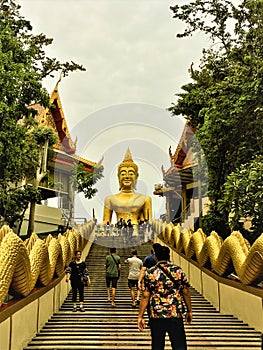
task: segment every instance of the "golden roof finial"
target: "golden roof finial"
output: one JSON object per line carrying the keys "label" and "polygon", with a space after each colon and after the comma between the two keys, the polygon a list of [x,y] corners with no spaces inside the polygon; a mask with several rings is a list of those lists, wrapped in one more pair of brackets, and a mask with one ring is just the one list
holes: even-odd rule
{"label": "golden roof finial", "polygon": [[58,93],[58,84],[61,82],[62,78],[62,70],[59,77],[59,78],[54,88],[54,92],[57,93]]}
{"label": "golden roof finial", "polygon": [[56,86],[61,82],[63,74],[63,73],[61,70],[59,78],[56,84]]}
{"label": "golden roof finial", "polygon": [[102,157],[96,165],[96,168],[100,168],[102,165],[104,158],[104,156],[102,156]]}

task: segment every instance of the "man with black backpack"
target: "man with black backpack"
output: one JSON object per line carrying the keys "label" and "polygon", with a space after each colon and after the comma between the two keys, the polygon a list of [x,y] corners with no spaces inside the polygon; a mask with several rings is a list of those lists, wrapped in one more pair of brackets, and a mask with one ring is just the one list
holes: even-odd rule
{"label": "man with black backpack", "polygon": [[143,280],[143,290],[138,317],[138,327],[141,332],[147,327],[143,316],[149,301],[150,306],[149,325],[151,330],[152,344],[152,350],[163,350],[165,345],[165,336],[167,331],[173,350],[187,350],[185,330],[184,329],[184,316],[186,324],[191,324],[192,320],[192,314],[191,299],[189,289],[189,284],[184,273],[180,267],[170,262],[170,251],[168,247],[164,246],[157,246],[155,249],[155,256],[157,264],[153,267],[146,271]]}
{"label": "man with black backpack", "polygon": [[[116,254],[116,248],[110,248],[110,254],[106,256],[105,269],[106,267],[106,277],[107,297],[107,302],[111,302],[111,306],[115,308],[115,299],[117,284],[117,282],[119,278],[121,266],[121,261],[120,256]],[[112,286],[112,300],[110,297],[110,286]]]}

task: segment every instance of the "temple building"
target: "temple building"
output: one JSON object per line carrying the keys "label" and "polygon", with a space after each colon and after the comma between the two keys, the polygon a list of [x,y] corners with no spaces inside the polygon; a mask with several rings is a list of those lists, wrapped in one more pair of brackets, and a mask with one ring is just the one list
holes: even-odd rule
{"label": "temple building", "polygon": [[[42,202],[36,206],[35,221],[35,232],[40,233],[53,232],[73,224],[74,218],[74,192],[70,180],[74,164],[78,162],[82,163],[88,172],[92,172],[96,163],[80,157],[76,155],[76,140],[74,143],[71,137],[63,110],[57,84],[51,94],[50,99],[50,107],[46,108],[38,104],[32,105],[29,107],[36,109],[38,113],[35,118],[39,125],[51,127],[58,134],[58,143],[54,146],[55,156],[52,160],[48,162],[48,177],[41,181],[39,188],[41,189]],[[22,235],[26,234],[28,224],[29,210],[26,210],[25,217],[20,234]]]}
{"label": "temple building", "polygon": [[170,167],[167,171],[162,167],[163,178],[164,184],[156,184],[153,194],[167,198],[166,199],[166,213],[161,218],[163,221],[176,223],[180,223],[185,226],[194,230],[199,226],[199,213],[204,214],[207,209],[208,200],[206,196],[202,195],[201,190],[201,182],[197,174],[198,162],[194,155],[192,147],[192,142],[194,137],[194,133],[193,129],[186,125],[184,129],[180,140],[174,153],[172,153],[171,145],[169,148]]}

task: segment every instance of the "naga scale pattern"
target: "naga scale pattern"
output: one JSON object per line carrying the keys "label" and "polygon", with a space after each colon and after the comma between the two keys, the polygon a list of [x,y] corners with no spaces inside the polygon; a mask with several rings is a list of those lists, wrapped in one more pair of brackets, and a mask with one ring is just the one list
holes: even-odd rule
{"label": "naga scale pattern", "polygon": [[12,294],[15,293],[24,297],[30,293],[36,285],[44,286],[48,285],[53,278],[61,276],[65,271],[66,267],[72,259],[76,250],[83,250],[94,228],[94,221],[78,226],[77,229],[67,230],[62,236],[60,233],[56,239],[50,235],[44,240],[40,239],[35,232],[25,242],[16,234],[12,230],[9,226],[5,225],[0,230],[0,306],[2,305],[8,293]]}
{"label": "naga scale pattern", "polygon": [[153,227],[158,236],[175,249],[177,252],[182,253],[188,258],[195,260],[200,266],[210,268],[220,276],[227,276],[233,272],[244,285],[256,285],[263,281],[263,235],[262,233],[252,245],[245,239],[239,231],[233,231],[230,236],[223,241],[221,237],[214,231],[208,236],[199,228],[196,232],[186,229],[182,229],[180,224],[174,225],[171,223],[163,223],[160,219],[152,222]]}

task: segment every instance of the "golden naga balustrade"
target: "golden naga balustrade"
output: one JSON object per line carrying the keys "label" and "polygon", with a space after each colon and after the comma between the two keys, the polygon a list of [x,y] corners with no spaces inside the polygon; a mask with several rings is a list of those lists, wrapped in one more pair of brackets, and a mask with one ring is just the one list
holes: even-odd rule
{"label": "golden naga balustrade", "polygon": [[263,280],[263,234],[250,246],[249,242],[245,239],[239,231],[235,231],[223,241],[221,237],[214,231],[208,236],[200,229],[193,233],[187,229],[182,229],[179,224],[175,225],[171,223],[167,224],[157,220],[152,223],[157,235],[171,246],[177,251],[184,254],[188,258],[195,260],[202,267],[210,267],[220,276],[226,276],[233,272],[243,284],[250,285],[256,285]]}
{"label": "golden naga balustrade", "polygon": [[92,221],[80,226],[81,234],[74,229],[66,231],[62,236],[60,233],[56,239],[50,235],[44,240],[40,239],[34,232],[29,239],[23,242],[21,238],[14,233],[8,226],[3,226],[0,230],[0,306],[2,305],[9,291],[26,297],[33,289],[38,281],[38,285],[46,286],[55,277],[61,276],[65,272],[65,268],[73,258],[75,250],[83,250],[94,228],[94,222]]}

